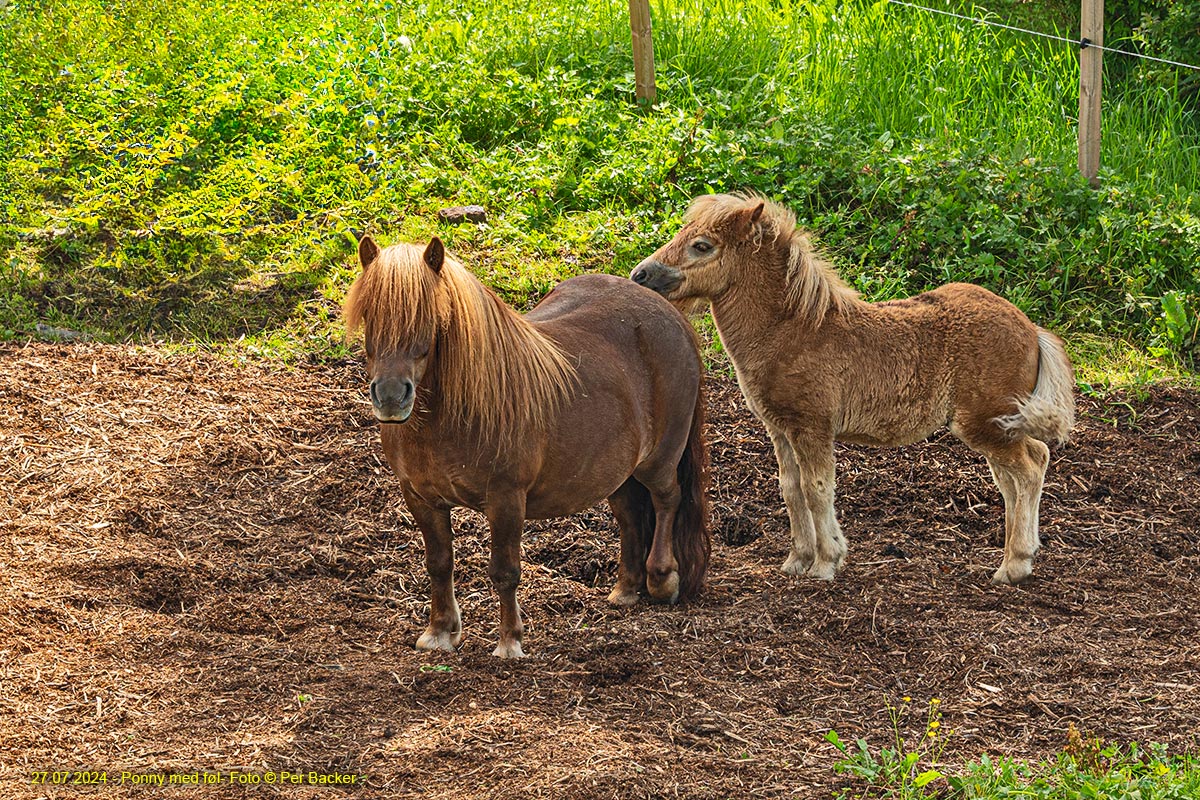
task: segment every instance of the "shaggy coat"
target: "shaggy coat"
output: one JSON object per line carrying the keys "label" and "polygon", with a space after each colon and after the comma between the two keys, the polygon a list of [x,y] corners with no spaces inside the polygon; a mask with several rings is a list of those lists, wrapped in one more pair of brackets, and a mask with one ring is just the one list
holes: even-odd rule
{"label": "shaggy coat", "polygon": [[572,514],[607,498],[621,530],[621,562],[610,601],[624,606],[637,602],[641,591],[668,602],[700,591],[709,558],[700,360],[695,335],[686,319],[659,296],[623,278],[591,274],[564,281],[525,317],[510,309],[434,240],[426,248],[400,244],[381,250],[368,236],[359,245],[362,272],[348,293],[344,314],[349,331],[363,330],[373,410],[380,423],[383,449],[424,539],[431,586],[430,623],[416,647],[451,650],[462,638],[461,615],[454,595],[451,508],[461,506],[483,512],[491,529],[490,575],[501,605],[499,657],[520,657],[523,627],[515,596],[520,574],[520,540],[524,520]]}
{"label": "shaggy coat", "polygon": [[632,280],[655,290],[683,308],[707,301],[749,407],[766,425],[778,458],[782,493],[789,512],[793,544],[783,569],[831,580],[845,557],[846,545],[834,512],[834,440],[890,447],[919,441],[944,426],[985,457],[1006,504],[1005,556],[992,581],[1012,584],[1029,577],[1038,543],[1038,506],[1049,453],[1046,442],[1064,442],[1075,422],[1072,369],[1059,338],[1031,323],[1019,309],[982,287],[957,282],[908,299],[877,303],[863,302],[815,250],[789,210],[754,196],[714,195],[695,199],[679,234],[633,270]]}

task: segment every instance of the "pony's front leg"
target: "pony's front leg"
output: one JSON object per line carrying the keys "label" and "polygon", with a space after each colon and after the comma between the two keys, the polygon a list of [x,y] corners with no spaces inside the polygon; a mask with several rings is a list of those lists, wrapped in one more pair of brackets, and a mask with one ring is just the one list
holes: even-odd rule
{"label": "pony's front leg", "polygon": [[844,560],[847,550],[845,539],[838,524],[834,507],[835,468],[832,437],[790,435],[772,427],[768,427],[775,449],[780,471],[781,490],[788,510],[792,539],[791,548],[782,568],[785,573],[795,575],[805,574],[823,580],[832,580]]}
{"label": "pony's front leg", "polygon": [[653,536],[645,564],[646,588],[652,598],[672,604],[678,601],[680,590],[679,566],[674,551],[674,526],[681,500],[681,491],[677,476],[677,458],[665,464],[653,464],[643,463],[633,475],[649,492],[655,518]]}
{"label": "pony's front leg", "polygon": [[847,552],[846,541],[838,523],[834,506],[836,473],[833,439],[820,438],[813,439],[791,438],[791,442],[803,487],[803,494],[812,519],[815,533],[815,556],[807,574],[822,580],[833,580],[842,564]]}
{"label": "pony's front leg", "polygon": [[792,447],[783,431],[768,425],[768,430],[774,446],[778,465],[781,491],[788,512],[790,532],[792,539],[788,555],[781,570],[789,575],[801,575],[807,572],[814,562],[816,550],[816,529],[804,495],[800,472]]}
{"label": "pony's front leg", "polygon": [[430,624],[416,642],[417,649],[453,651],[462,639],[461,614],[454,594],[452,533],[449,508],[438,508],[431,506],[411,493],[406,491],[404,495],[409,509],[415,519],[424,539],[427,571],[431,582]]}
{"label": "pony's front leg", "polygon": [[521,575],[521,537],[525,514],[525,493],[515,493],[501,498],[489,497],[486,513],[491,531],[489,574],[500,601],[499,643],[492,655],[502,658],[520,658],[524,656],[521,644],[523,629],[516,594]]}

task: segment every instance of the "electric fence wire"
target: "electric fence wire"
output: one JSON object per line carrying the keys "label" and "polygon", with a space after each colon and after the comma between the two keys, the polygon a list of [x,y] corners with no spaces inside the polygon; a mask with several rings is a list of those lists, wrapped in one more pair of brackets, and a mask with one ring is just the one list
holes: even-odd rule
{"label": "electric fence wire", "polygon": [[1104,52],[1108,52],[1193,70],[1200,71],[1200,66],[1193,65],[1119,49],[1106,47],[1096,44],[1086,39],[1075,40],[1057,35],[1023,28],[963,15],[948,11],[930,8],[900,0],[886,0],[890,3],[935,14],[939,14],[982,25],[1000,28],[1021,33],[1045,38],[1078,46],[1082,48],[1095,47]]}

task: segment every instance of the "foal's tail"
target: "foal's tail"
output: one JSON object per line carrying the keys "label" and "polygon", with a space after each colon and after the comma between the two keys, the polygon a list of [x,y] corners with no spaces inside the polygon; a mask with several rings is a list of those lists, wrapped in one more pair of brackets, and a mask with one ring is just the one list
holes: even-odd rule
{"label": "foal's tail", "polygon": [[673,546],[680,577],[680,599],[693,598],[702,591],[709,563],[711,547],[707,494],[708,474],[708,458],[703,435],[705,396],[702,375],[687,444],[676,470],[681,497],[673,528]]}
{"label": "foal's tail", "polygon": [[1039,327],[1037,334],[1039,353],[1039,366],[1035,389],[1028,398],[1018,401],[1016,414],[995,418],[1003,429],[1047,442],[1065,443],[1074,425],[1075,411],[1073,370],[1062,343],[1057,336]]}

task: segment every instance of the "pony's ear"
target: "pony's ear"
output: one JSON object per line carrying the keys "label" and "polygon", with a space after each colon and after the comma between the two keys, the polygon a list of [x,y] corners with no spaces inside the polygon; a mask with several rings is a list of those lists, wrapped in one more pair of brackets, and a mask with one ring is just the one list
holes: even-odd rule
{"label": "pony's ear", "polygon": [[434,236],[423,253],[423,259],[426,265],[436,273],[440,273],[445,259],[445,248],[440,238]]}
{"label": "pony's ear", "polygon": [[756,206],[750,209],[739,212],[738,217],[735,217],[735,229],[740,237],[745,237],[750,236],[755,226],[761,218],[765,208],[765,203],[760,201]]}
{"label": "pony's ear", "polygon": [[361,267],[364,271],[377,259],[380,253],[380,248],[370,235],[365,235],[359,240],[358,251],[358,256]]}

